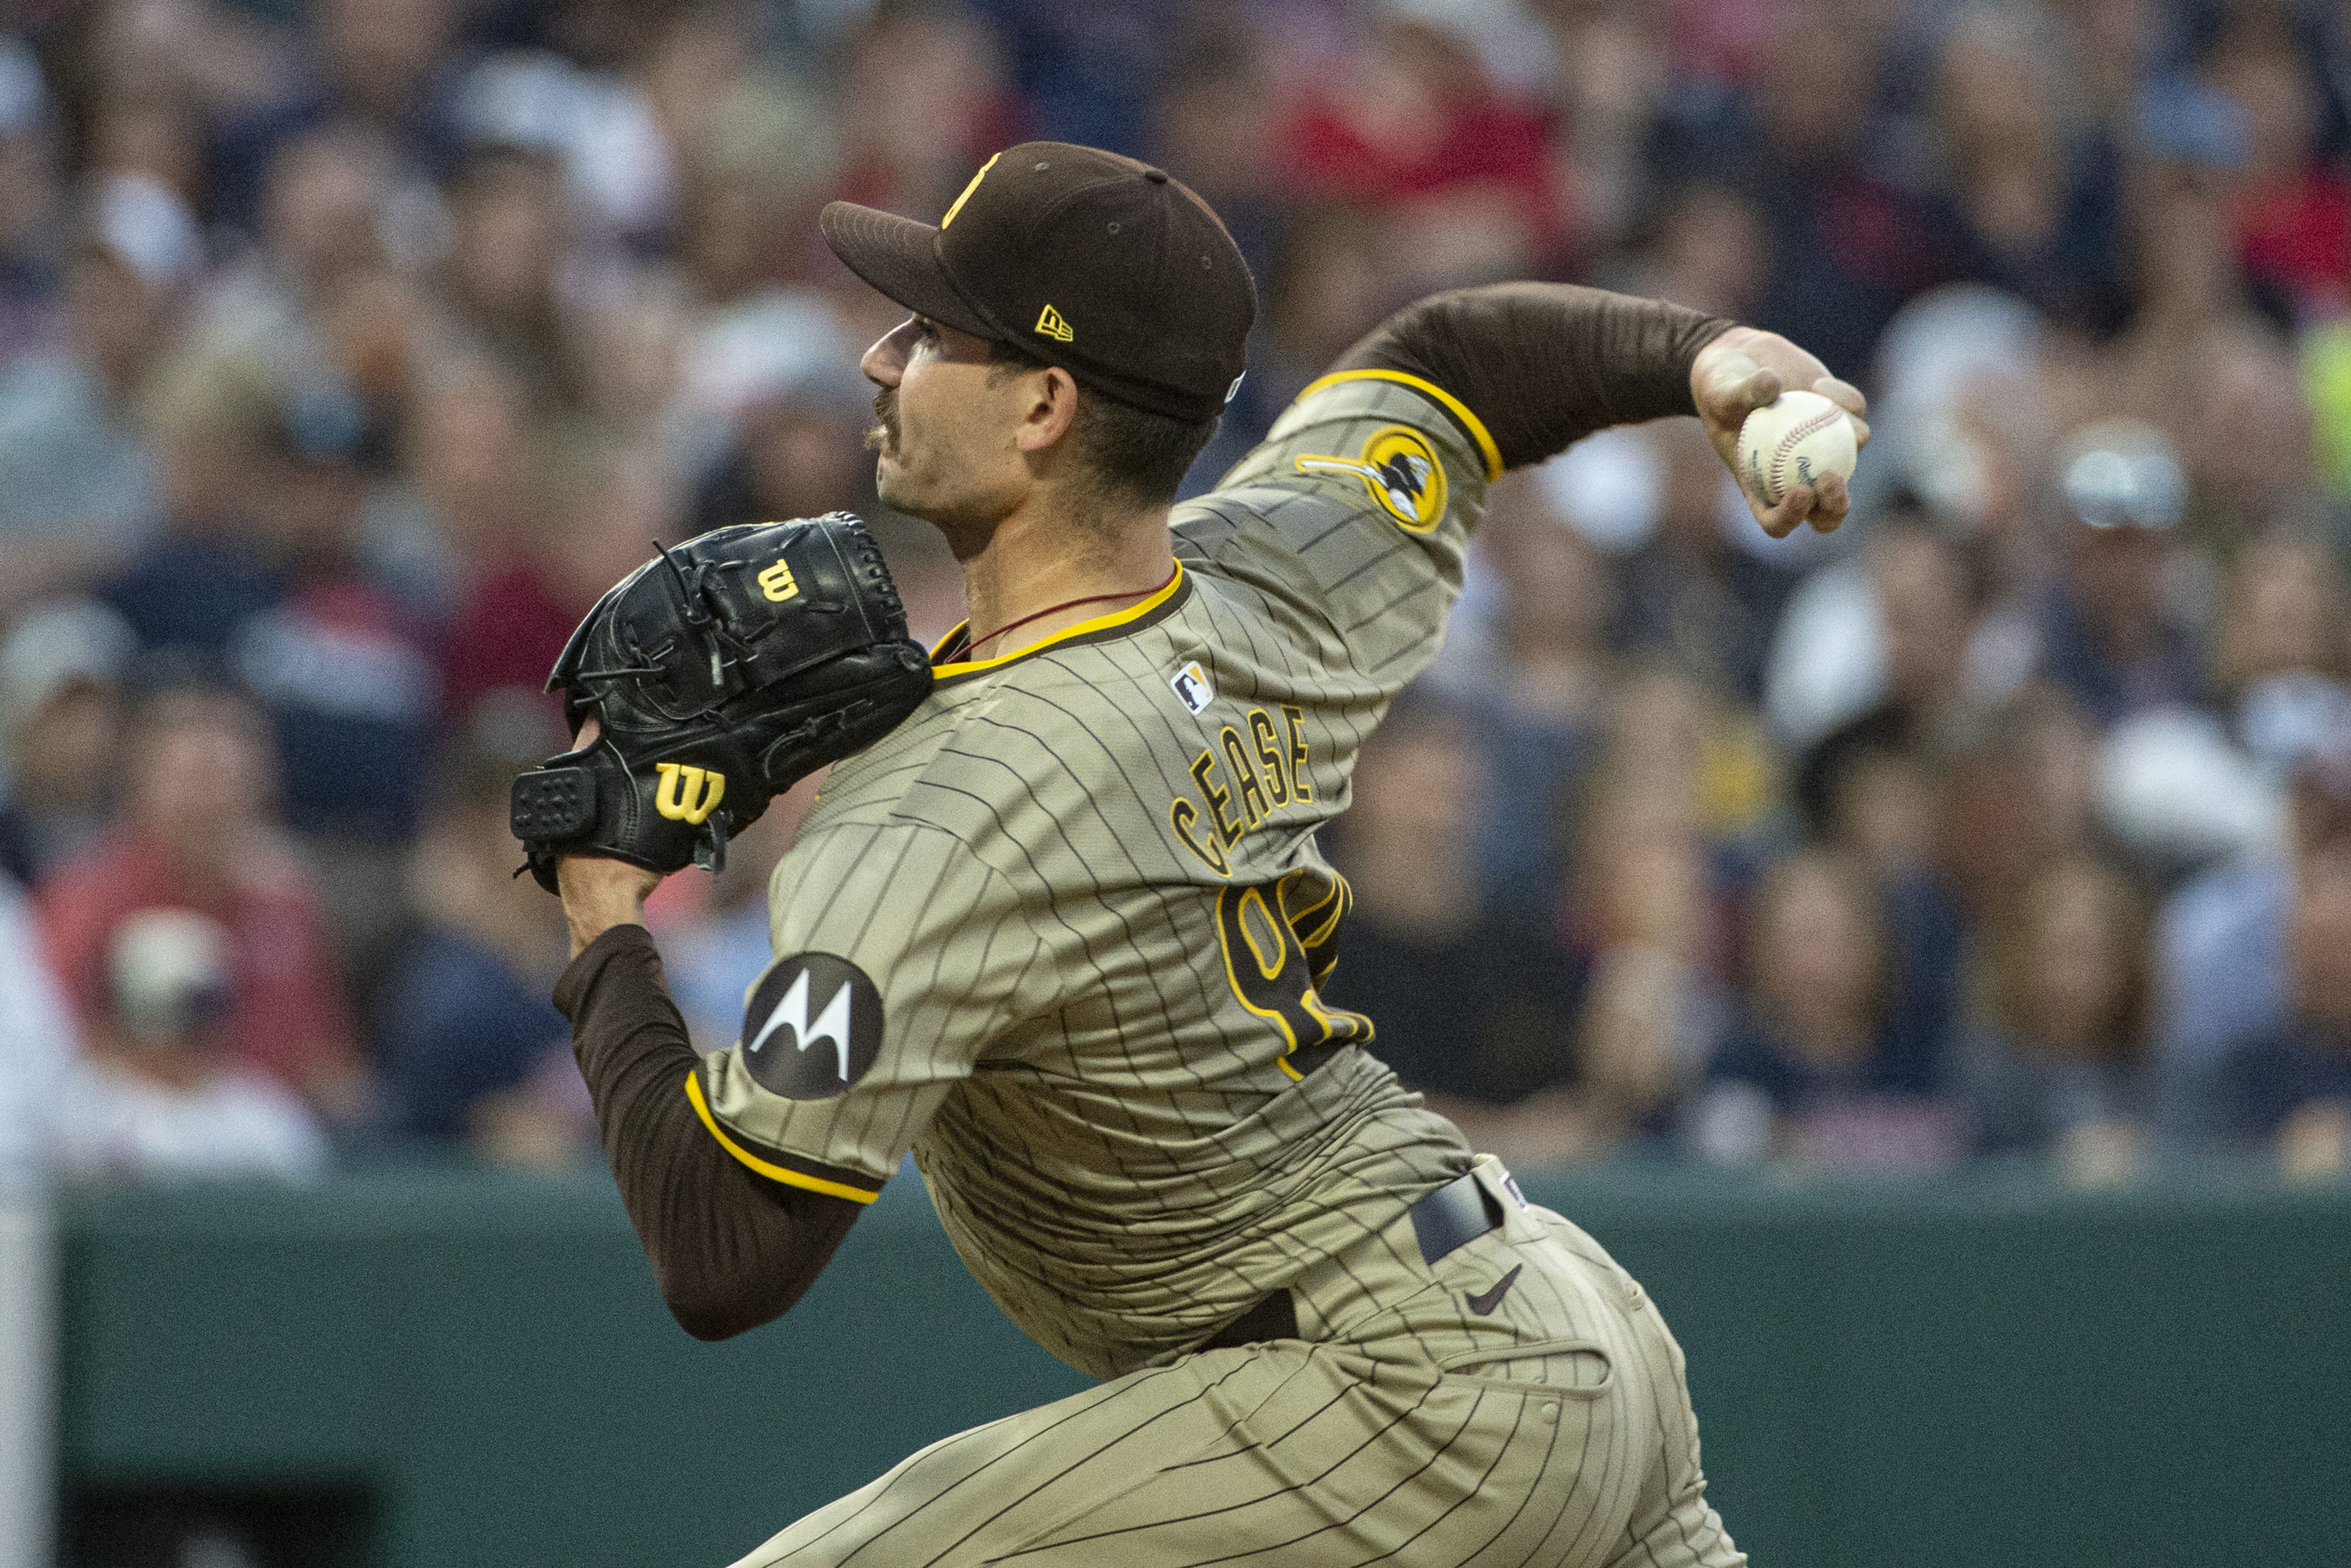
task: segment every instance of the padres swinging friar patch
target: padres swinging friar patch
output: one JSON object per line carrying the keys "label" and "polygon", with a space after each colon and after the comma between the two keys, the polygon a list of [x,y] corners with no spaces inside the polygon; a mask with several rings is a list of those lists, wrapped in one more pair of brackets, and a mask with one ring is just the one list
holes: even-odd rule
{"label": "padres swinging friar patch", "polygon": [[743,1027],[744,1061],[753,1079],[770,1092],[794,1101],[823,1100],[841,1093],[864,1074],[877,1058],[883,1039],[883,1006],[875,985],[856,965],[828,953],[805,953],[778,963],[770,969],[749,998]]}

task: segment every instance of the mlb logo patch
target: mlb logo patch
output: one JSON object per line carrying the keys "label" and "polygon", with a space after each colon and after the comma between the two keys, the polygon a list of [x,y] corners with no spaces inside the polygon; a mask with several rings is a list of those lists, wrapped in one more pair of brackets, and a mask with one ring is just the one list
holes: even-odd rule
{"label": "mlb logo patch", "polygon": [[1196,661],[1187,664],[1172,677],[1170,683],[1172,688],[1189,711],[1196,716],[1204,712],[1215,700],[1216,693],[1206,673]]}

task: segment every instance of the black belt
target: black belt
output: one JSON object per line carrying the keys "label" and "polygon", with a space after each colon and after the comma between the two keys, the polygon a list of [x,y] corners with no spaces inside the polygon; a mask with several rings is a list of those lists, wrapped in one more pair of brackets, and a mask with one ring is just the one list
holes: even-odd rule
{"label": "black belt", "polygon": [[[1501,1207],[1473,1175],[1466,1174],[1419,1198],[1407,1210],[1424,1261],[1432,1266],[1458,1248],[1503,1224]],[[1271,1340],[1299,1337],[1294,1296],[1287,1286],[1273,1291],[1196,1348],[1200,1351],[1238,1347]]]}

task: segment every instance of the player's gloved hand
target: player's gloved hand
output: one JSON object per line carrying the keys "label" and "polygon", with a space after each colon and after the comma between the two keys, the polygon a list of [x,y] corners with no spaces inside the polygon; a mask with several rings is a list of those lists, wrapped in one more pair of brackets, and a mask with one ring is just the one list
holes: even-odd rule
{"label": "player's gloved hand", "polygon": [[841,512],[814,519],[720,528],[664,552],[608,591],[575,631],[550,675],[549,690],[562,690],[578,746],[516,779],[509,821],[541,886],[559,893],[558,862],[566,855],[602,856],[664,875],[691,863],[722,867],[727,840],[761,816],[773,794],[883,736],[922,703],[933,682],[925,652],[908,637],[903,607],[878,548],[859,518]]}
{"label": "player's gloved hand", "polygon": [[1867,443],[1866,401],[1857,388],[1829,374],[1823,361],[1783,337],[1749,328],[1733,328],[1701,349],[1691,367],[1691,387],[1698,413],[1717,452],[1740,483],[1752,513],[1769,536],[1782,538],[1807,521],[1821,534],[1832,532],[1844,520],[1850,506],[1844,479],[1834,474],[1824,476],[1818,486],[1800,485],[1789,489],[1776,507],[1749,488],[1739,463],[1739,431],[1750,413],[1774,401],[1783,389],[1810,390],[1843,406],[1852,417],[1857,446]]}

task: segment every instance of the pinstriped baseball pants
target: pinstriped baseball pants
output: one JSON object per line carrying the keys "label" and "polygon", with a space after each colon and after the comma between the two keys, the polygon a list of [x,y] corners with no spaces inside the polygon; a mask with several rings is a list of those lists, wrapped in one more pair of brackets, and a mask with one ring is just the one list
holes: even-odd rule
{"label": "pinstriped baseball pants", "polygon": [[1480,1157],[1480,1179],[1504,1202],[1505,1225],[1427,1265],[1405,1218],[1319,1266],[1295,1284],[1301,1339],[1204,1352],[940,1440],[857,1491],[801,1520],[740,1561],[735,1568],[1013,1564],[1022,1568],[1157,1568],[1228,1563],[1485,1568],[1734,1568],[1745,1563],[1707,1500],[1680,1351],[1642,1289],[1584,1233],[1547,1209],[1520,1207],[1490,1157]]}

